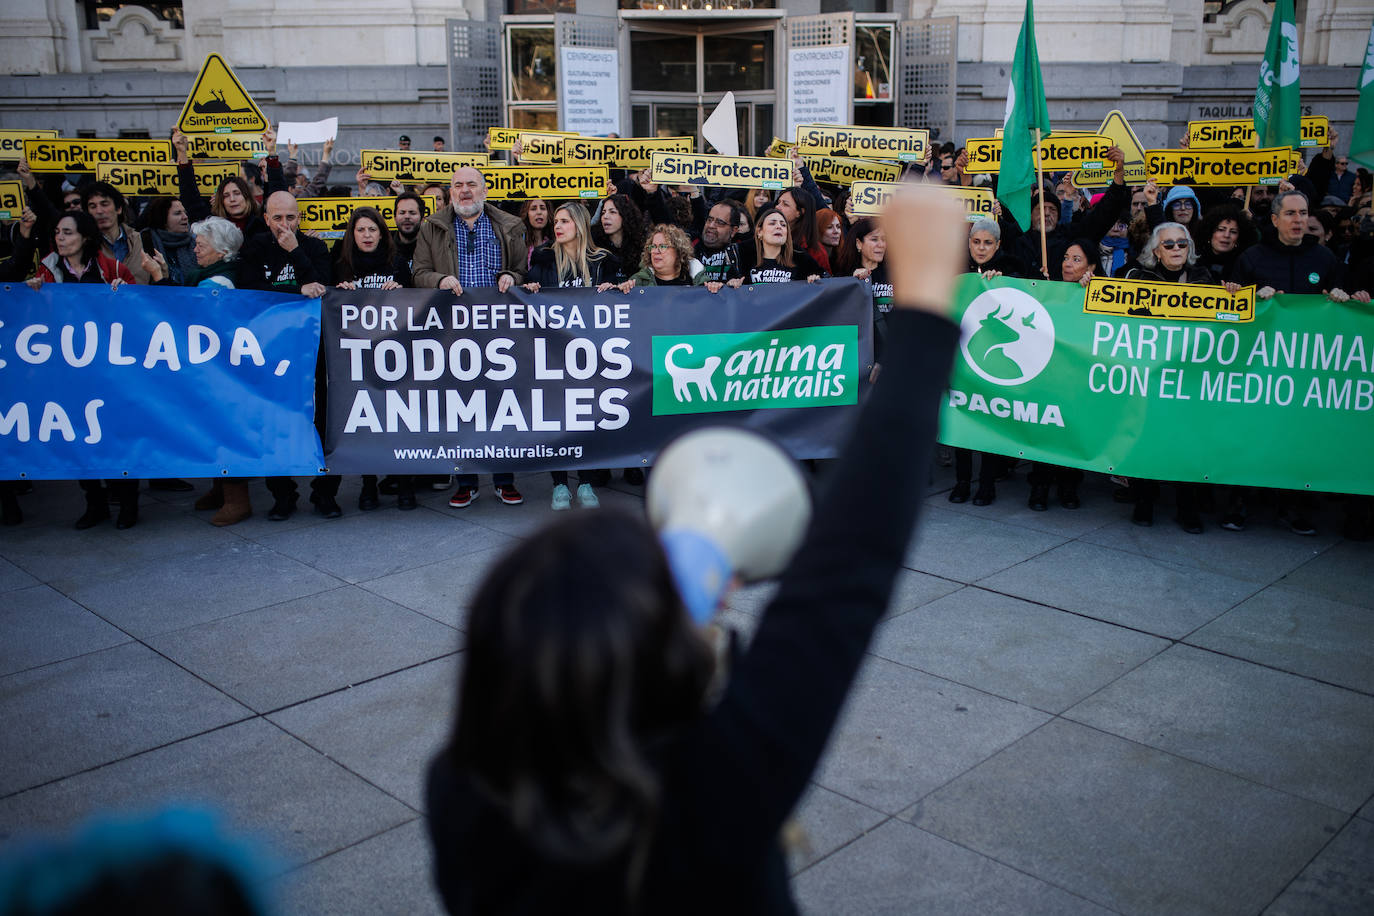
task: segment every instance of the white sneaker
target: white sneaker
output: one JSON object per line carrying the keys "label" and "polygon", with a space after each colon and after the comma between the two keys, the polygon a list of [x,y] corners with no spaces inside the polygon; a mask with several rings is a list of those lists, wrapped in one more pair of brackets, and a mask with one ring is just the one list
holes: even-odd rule
{"label": "white sneaker", "polygon": [[599,507],[599,500],[592,486],[588,483],[581,483],[577,490],[577,494],[581,508],[591,509]]}
{"label": "white sneaker", "polygon": [[557,484],[553,489],[552,494],[551,507],[553,511],[561,511],[571,509],[571,493],[567,485],[563,484]]}

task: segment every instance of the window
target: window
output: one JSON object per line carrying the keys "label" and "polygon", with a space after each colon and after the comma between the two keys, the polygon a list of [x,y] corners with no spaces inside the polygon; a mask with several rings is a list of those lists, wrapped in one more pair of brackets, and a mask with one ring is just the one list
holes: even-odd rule
{"label": "window", "polygon": [[697,37],[692,35],[661,33],[635,30],[631,34],[631,89],[664,92],[697,92]]}
{"label": "window", "polygon": [[508,80],[511,102],[552,101],[557,99],[556,58],[553,28],[548,26],[529,27],[511,26],[507,31],[509,71]]}
{"label": "window", "polygon": [[123,3],[112,0],[78,0],[83,11],[86,30],[98,30],[101,22],[108,22],[116,12],[126,6],[137,6],[148,10],[175,29],[184,29],[183,6],[181,0],[144,0],[138,3]]}
{"label": "window", "polygon": [[507,0],[507,12],[511,14],[533,14],[572,13],[576,12],[576,0]]}
{"label": "window", "polygon": [[894,27],[890,25],[855,25],[855,72],[854,101],[861,102],[891,101],[892,97],[892,84],[891,69],[894,34]]}
{"label": "window", "polygon": [[767,90],[774,89],[773,35],[770,31],[742,35],[703,35],[702,40],[705,92]]}

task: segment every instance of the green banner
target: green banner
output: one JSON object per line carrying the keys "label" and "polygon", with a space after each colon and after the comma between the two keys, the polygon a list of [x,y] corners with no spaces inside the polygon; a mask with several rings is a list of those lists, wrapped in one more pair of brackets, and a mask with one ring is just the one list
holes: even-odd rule
{"label": "green banner", "polygon": [[1084,314],[1084,290],[1079,284],[983,278],[973,273],[961,279],[955,317],[962,327],[960,349],[941,419],[941,440],[951,445],[1133,477],[1374,495],[1374,476],[1367,457],[1374,449],[1374,310],[1357,302],[1334,303],[1322,296],[1280,295],[1257,303],[1254,320],[1245,323]]}

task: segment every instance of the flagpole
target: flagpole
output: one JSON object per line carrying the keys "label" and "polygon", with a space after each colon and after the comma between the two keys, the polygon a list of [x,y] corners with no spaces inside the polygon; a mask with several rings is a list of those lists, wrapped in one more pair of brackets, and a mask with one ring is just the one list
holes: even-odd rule
{"label": "flagpole", "polygon": [[1041,207],[1040,248],[1042,267],[1048,276],[1047,236],[1043,210],[1044,201],[1043,160],[1041,148],[1041,140],[1042,132],[1040,127],[1036,127],[1036,141],[1035,154],[1037,182],[1037,186],[1041,194]]}

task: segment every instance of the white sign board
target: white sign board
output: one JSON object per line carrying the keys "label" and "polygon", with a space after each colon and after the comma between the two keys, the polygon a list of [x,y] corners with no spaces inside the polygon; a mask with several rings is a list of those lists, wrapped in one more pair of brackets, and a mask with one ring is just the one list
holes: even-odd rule
{"label": "white sign board", "polygon": [[278,129],[278,145],[323,143],[328,140],[336,139],[338,132],[338,117],[331,117],[317,122],[280,122]]}
{"label": "white sign board", "polygon": [[797,125],[810,123],[833,124],[844,124],[850,121],[850,100],[853,90],[853,76],[850,60],[850,48],[846,45],[810,48],[793,48],[788,51],[787,141],[795,140]]}
{"label": "white sign board", "polygon": [[593,136],[620,133],[620,96],[618,51],[611,49],[594,49],[561,47],[559,78],[560,86],[561,129]]}

